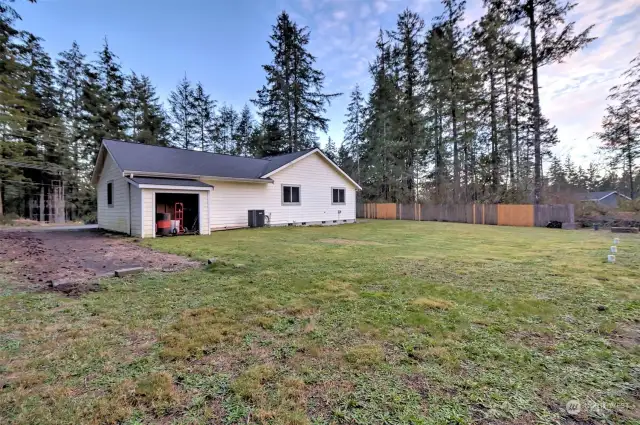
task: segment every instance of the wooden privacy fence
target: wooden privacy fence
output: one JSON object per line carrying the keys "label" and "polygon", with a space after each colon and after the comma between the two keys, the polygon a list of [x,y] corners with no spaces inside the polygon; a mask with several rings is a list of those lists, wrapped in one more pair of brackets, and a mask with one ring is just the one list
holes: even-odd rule
{"label": "wooden privacy fence", "polygon": [[573,204],[563,205],[521,205],[499,204],[405,204],[383,203],[358,204],[357,211],[358,218],[398,220],[409,220],[455,222],[463,223],[510,226],[531,227],[545,227],[552,221],[558,221],[564,223],[574,223],[574,208]]}

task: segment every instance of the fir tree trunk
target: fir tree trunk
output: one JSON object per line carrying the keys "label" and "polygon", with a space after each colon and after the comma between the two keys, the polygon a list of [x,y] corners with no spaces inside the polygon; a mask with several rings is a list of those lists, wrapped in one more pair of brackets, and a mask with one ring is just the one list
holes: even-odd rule
{"label": "fir tree trunk", "polygon": [[489,69],[490,85],[490,91],[491,135],[491,188],[494,196],[497,192],[499,179],[498,156],[498,139],[497,116],[496,106],[497,102],[497,98],[495,76],[495,72],[491,64]]}
{"label": "fir tree trunk", "polygon": [[533,109],[534,153],[534,204],[538,204],[541,202],[542,190],[542,165],[541,142],[541,133],[540,116],[541,114],[538,81],[538,49],[536,35],[535,5],[533,0],[528,0],[527,7],[527,12],[529,15],[529,22],[531,53],[531,61],[533,93]]}
{"label": "fir tree trunk", "polygon": [[511,114],[511,102],[509,88],[510,81],[509,79],[508,64],[505,60],[504,68],[505,90],[506,123],[507,133],[507,141],[508,145],[507,148],[508,152],[509,170],[509,182],[510,186],[513,186],[515,179],[513,149],[512,119]]}
{"label": "fir tree trunk", "polygon": [[520,150],[519,127],[519,102],[520,104],[519,95],[519,83],[516,79],[515,90],[515,121],[514,125],[515,127],[515,151],[516,173],[516,184],[518,189],[520,189],[519,184],[521,174],[520,161]]}
{"label": "fir tree trunk", "polygon": [[467,114],[465,110],[464,114],[463,123],[464,136],[463,143],[463,150],[464,172],[464,200],[465,204],[469,202],[468,189],[468,178],[469,172],[468,143],[467,136],[468,132],[467,123]]}
{"label": "fir tree trunk", "polygon": [[633,136],[631,128],[631,117],[629,111],[627,111],[627,164],[629,180],[630,193],[630,197],[632,200],[635,198],[634,187],[633,162],[633,155],[632,151],[633,145]]}

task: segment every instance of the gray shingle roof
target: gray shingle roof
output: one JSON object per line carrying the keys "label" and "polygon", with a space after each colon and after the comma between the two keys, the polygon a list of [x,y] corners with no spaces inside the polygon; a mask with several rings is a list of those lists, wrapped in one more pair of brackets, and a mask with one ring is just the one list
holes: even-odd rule
{"label": "gray shingle roof", "polygon": [[599,192],[590,192],[582,194],[581,195],[581,200],[597,201],[608,196],[612,194],[617,193],[616,191],[603,191]]}
{"label": "gray shingle roof", "polygon": [[145,177],[136,177],[128,179],[138,184],[149,185],[176,186],[198,187],[209,188],[213,186],[197,180],[173,179],[159,178]]}
{"label": "gray shingle roof", "polygon": [[104,145],[122,170],[156,173],[178,174],[200,176],[210,176],[230,178],[244,178],[255,179],[260,178],[266,165],[264,160],[226,155],[163,147],[111,140],[104,140]]}
{"label": "gray shingle roof", "polygon": [[[99,158],[103,157],[106,150],[113,158],[120,169],[135,176],[144,176],[193,180],[203,177],[254,180],[266,182],[273,182],[270,178],[265,176],[307,154],[316,150],[335,167],[349,181],[358,189],[362,188],[317,148],[291,153],[262,158],[254,158],[220,154],[140,144],[133,142],[103,139],[103,148],[100,152]],[[97,183],[101,170],[101,164],[96,164],[92,178],[93,184]]]}

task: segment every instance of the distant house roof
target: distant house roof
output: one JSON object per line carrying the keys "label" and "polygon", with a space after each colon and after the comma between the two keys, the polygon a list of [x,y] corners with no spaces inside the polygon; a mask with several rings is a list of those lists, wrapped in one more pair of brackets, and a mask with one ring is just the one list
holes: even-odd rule
{"label": "distant house roof", "polygon": [[610,196],[615,194],[629,200],[632,199],[627,196],[616,191],[604,191],[600,192],[589,192],[579,195],[579,199],[583,201],[593,201],[595,202],[600,201]]}
{"label": "distant house roof", "polygon": [[[329,162],[342,175],[360,189],[360,186],[317,148],[310,149],[297,152],[261,158],[246,157],[189,150],[176,148],[155,146],[123,141],[104,139],[102,146],[110,154],[120,169],[126,174],[141,175],[157,177],[196,179],[202,177],[263,182],[271,182],[270,175],[286,166],[299,160],[313,152],[317,152]],[[100,171],[101,156],[103,156],[103,149],[101,149],[92,181],[95,183]]]}

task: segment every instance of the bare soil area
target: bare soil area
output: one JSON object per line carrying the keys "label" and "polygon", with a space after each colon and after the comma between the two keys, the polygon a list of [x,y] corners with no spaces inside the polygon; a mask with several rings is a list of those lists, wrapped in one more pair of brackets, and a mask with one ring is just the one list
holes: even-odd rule
{"label": "bare soil area", "polygon": [[177,255],[158,252],[136,244],[126,238],[97,231],[84,231],[78,232],[68,231],[0,231],[0,274],[11,284],[34,290],[51,289],[70,294],[77,294],[98,289],[98,278],[112,276],[115,270],[132,267],[143,267],[147,270],[174,271],[196,266],[200,263]]}

